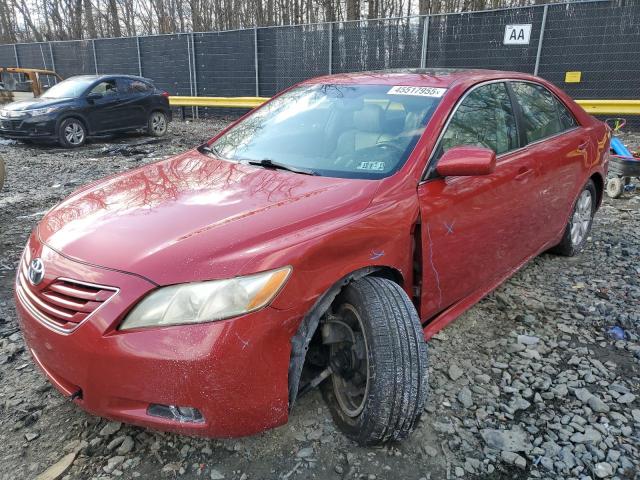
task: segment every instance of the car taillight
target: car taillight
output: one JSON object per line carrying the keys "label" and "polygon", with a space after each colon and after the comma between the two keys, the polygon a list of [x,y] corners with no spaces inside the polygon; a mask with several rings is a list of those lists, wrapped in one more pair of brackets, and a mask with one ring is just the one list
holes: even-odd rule
{"label": "car taillight", "polygon": [[170,95],[167,91],[163,91],[161,94],[161,96],[166,97],[168,98]]}

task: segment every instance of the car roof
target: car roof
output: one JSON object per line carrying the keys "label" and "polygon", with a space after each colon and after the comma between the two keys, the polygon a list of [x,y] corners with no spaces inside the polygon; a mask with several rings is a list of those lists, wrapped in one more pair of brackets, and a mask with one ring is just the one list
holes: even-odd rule
{"label": "car roof", "polygon": [[541,81],[536,77],[518,72],[478,69],[435,68],[427,69],[391,69],[375,71],[344,73],[318,77],[302,82],[302,84],[321,84],[328,83],[351,84],[365,84],[421,86],[448,88],[458,84],[471,85],[485,81],[500,79],[522,79],[536,81]]}
{"label": "car roof", "polygon": [[128,79],[139,80],[152,83],[152,80],[144,77],[132,75],[122,74],[101,74],[99,75],[76,75],[68,78],[71,79],[89,79],[98,81],[99,80],[107,80],[117,78],[124,79]]}

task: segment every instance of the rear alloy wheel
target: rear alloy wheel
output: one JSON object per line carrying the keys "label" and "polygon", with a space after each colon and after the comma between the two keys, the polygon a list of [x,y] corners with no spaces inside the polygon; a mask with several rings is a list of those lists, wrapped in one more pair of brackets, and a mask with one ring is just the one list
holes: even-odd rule
{"label": "rear alloy wheel", "polygon": [[74,148],[82,146],[85,142],[86,138],[86,130],[83,124],[80,120],[74,118],[70,118],[65,120],[60,124],[59,131],[59,143],[66,148]]}
{"label": "rear alloy wheel", "polygon": [[164,113],[159,111],[151,112],[148,122],[148,133],[155,137],[160,137],[165,135],[167,131],[167,118]]}
{"label": "rear alloy wheel", "polygon": [[592,225],[593,219],[596,209],[596,189],[593,181],[589,180],[577,199],[570,219],[565,229],[562,241],[550,251],[565,256],[575,256],[584,248]]}
{"label": "rear alloy wheel", "polygon": [[624,183],[622,178],[618,177],[614,177],[607,180],[606,189],[607,194],[610,198],[615,199],[621,197],[624,191]]}
{"label": "rear alloy wheel", "polygon": [[330,379],[322,384],[323,393],[337,425],[348,437],[362,445],[373,445],[406,438],[412,431],[423,410],[427,395],[428,374],[427,363],[427,347],[420,322],[415,308],[402,288],[390,280],[374,277],[365,277],[349,284],[336,300],[332,311],[323,326],[323,342],[328,345],[330,366],[333,373]]}

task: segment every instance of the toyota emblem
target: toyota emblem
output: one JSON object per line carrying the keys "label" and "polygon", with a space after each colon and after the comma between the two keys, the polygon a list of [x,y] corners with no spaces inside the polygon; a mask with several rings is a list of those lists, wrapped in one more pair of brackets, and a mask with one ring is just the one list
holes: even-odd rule
{"label": "toyota emblem", "polygon": [[44,278],[45,272],[44,264],[40,258],[37,258],[31,261],[28,271],[29,280],[32,285],[36,286],[42,282]]}

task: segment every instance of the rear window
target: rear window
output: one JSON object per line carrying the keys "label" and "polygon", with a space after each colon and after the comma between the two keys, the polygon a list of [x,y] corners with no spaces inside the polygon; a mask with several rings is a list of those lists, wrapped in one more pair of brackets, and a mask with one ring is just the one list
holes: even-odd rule
{"label": "rear window", "polygon": [[565,106],[558,101],[555,96],[544,87],[533,83],[513,82],[512,87],[522,111],[527,144],[559,133],[577,126],[575,119]]}

